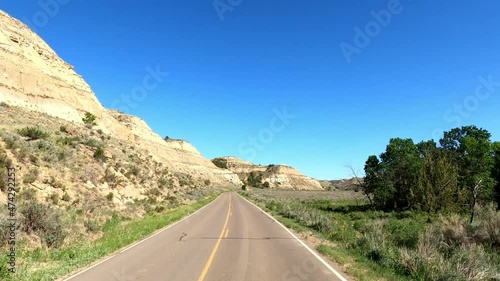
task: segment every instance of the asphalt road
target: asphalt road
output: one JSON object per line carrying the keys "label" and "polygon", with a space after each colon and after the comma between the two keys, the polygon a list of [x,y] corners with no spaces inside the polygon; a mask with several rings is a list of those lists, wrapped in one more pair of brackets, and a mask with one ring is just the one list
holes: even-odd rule
{"label": "asphalt road", "polygon": [[152,280],[185,281],[234,281],[238,280],[253,281],[295,281],[346,280],[318,255],[267,214],[235,193],[226,193],[207,206],[187,218],[147,239],[140,242],[89,268],[83,270],[66,280],[79,281],[96,281],[100,280],[113,281]]}

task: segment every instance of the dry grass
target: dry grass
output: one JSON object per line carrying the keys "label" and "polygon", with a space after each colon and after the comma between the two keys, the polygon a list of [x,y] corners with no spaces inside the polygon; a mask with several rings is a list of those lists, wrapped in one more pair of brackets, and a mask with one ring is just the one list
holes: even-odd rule
{"label": "dry grass", "polygon": [[300,201],[304,202],[309,201],[324,200],[341,201],[350,200],[359,201],[359,203],[364,203],[365,199],[364,195],[360,192],[356,192],[352,190],[338,190],[324,191],[302,190],[284,190],[264,189],[252,188],[251,191],[252,197],[258,200],[261,198],[266,198],[266,200],[275,200],[284,202],[289,201]]}

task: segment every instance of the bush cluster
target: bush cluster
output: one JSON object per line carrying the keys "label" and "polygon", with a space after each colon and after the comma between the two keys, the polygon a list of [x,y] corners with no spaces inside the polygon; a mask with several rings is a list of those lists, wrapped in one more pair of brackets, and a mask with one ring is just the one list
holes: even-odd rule
{"label": "bush cluster", "polygon": [[223,169],[228,169],[228,163],[226,159],[222,158],[216,158],[212,160],[212,163],[216,166]]}
{"label": "bush cluster", "polygon": [[456,128],[444,133],[443,137],[439,141],[439,145],[432,140],[415,144],[412,139],[405,139],[397,138],[391,139],[384,152],[378,157],[374,155],[370,156],[365,164],[365,172],[366,176],[361,187],[375,207],[384,210],[418,210],[427,212],[458,211],[464,210],[464,206],[468,206],[471,216],[471,223],[474,218],[474,209],[477,203],[485,204],[496,201],[500,209],[500,142],[490,142],[491,135],[488,131],[472,126]]}
{"label": "bush cluster", "polygon": [[96,126],[97,125],[96,120],[97,119],[96,116],[89,112],[86,112],[82,120],[88,127]]}
{"label": "bush cluster", "polygon": [[27,137],[29,141],[30,140],[47,139],[51,134],[47,132],[46,132],[41,129],[37,127],[25,127],[25,128],[18,130],[18,134],[24,137]]}
{"label": "bush cluster", "polygon": [[63,220],[63,213],[59,210],[37,202],[27,202],[19,206],[19,212],[22,216],[21,223],[21,229],[29,234],[33,233],[41,237],[48,247],[58,248],[62,245],[67,235]]}
{"label": "bush cluster", "polygon": [[11,167],[12,163],[12,162],[8,157],[5,150],[4,150],[0,146],[0,191],[6,192],[7,188],[8,177],[7,172],[7,168]]}

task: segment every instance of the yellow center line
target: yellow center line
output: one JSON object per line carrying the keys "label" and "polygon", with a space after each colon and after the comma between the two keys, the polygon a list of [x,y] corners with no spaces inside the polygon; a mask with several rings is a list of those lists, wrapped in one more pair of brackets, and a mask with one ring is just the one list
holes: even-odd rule
{"label": "yellow center line", "polygon": [[224,232],[226,232],[226,236],[227,238],[228,229],[226,229],[229,219],[231,211],[231,194],[229,194],[229,203],[228,210],[225,222],[221,232],[219,236],[215,246],[203,270],[198,280],[199,281],[203,281],[205,278],[207,274],[213,260],[220,244],[224,234]]}
{"label": "yellow center line", "polygon": [[224,238],[227,238],[228,237],[229,229],[226,229],[226,232]]}

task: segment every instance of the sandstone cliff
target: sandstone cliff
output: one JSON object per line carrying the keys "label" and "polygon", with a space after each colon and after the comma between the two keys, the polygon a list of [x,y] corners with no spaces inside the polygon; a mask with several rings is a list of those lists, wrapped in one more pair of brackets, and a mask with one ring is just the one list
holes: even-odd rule
{"label": "sandstone cliff", "polygon": [[145,122],[137,117],[106,109],[102,106],[88,84],[74,71],[72,66],[63,60],[37,35],[24,24],[0,10],[0,102],[26,110],[44,113],[67,121],[76,126],[83,126],[82,118],[87,111],[97,116],[97,129],[129,144],[149,151],[154,159],[164,164],[173,172],[189,174],[197,181],[204,181],[208,180],[215,185],[240,185],[241,183],[236,175],[229,171],[218,168],[200,154],[192,145],[184,141],[164,141],[160,136],[153,132]]}
{"label": "sandstone cliff", "polygon": [[260,182],[262,187],[266,187],[278,189],[312,190],[321,190],[323,189],[320,183],[316,180],[302,174],[294,168],[286,165],[270,165],[266,166],[258,165],[233,157],[221,157],[212,160],[212,162],[217,163],[218,166],[225,168],[237,174],[242,181],[251,185],[253,182],[259,184]]}

